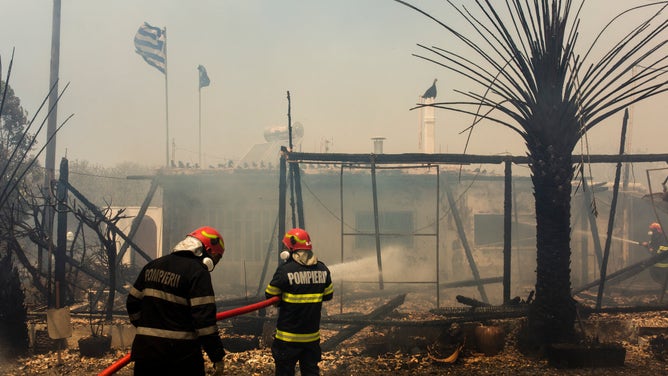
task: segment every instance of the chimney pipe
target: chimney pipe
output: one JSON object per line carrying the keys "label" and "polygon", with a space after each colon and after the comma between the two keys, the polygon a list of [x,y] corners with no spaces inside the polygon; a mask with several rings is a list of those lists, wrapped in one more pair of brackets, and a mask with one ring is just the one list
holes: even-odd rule
{"label": "chimney pipe", "polygon": [[374,144],[374,154],[382,154],[383,152],[383,141],[387,138],[383,137],[374,137],[370,139],[372,139]]}

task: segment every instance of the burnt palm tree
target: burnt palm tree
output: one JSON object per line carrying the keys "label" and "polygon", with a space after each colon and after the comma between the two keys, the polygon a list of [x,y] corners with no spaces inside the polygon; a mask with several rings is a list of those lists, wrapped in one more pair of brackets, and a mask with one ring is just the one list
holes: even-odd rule
{"label": "burnt palm tree", "polygon": [[[627,10],[611,21],[582,55],[576,51],[583,0],[575,7],[574,0],[474,0],[469,8],[447,0],[454,13],[466,21],[472,32],[459,31],[405,1],[394,0],[421,13],[440,24],[472,53],[471,59],[462,53],[417,44],[427,52],[415,56],[445,67],[473,81],[480,91],[457,92],[465,98],[461,101],[435,103],[434,107],[466,113],[509,128],[521,136],[527,147],[534,190],[537,228],[537,257],[536,294],[529,313],[529,327],[539,345],[575,340],[574,325],[577,309],[570,293],[570,219],[571,183],[574,173],[573,151],[578,142],[590,129],[635,103],[665,92],[668,88],[666,78],[666,29],[668,25],[665,1],[648,4]],[[632,28],[601,57],[593,58],[593,52],[609,27],[629,27],[619,23],[628,15],[642,10],[649,11],[644,22]]]}

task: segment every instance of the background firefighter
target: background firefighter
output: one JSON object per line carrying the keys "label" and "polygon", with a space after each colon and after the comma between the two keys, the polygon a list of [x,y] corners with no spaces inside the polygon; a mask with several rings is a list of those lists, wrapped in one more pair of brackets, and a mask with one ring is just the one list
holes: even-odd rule
{"label": "background firefighter", "polygon": [[153,260],[143,267],[128,296],[126,305],[130,320],[137,329],[131,352],[135,375],[205,375],[204,361],[202,353],[202,348],[216,367],[214,375],[222,375],[224,367],[223,358],[225,353],[216,322],[216,303],[210,273],[221,258],[224,252],[224,241],[219,232],[210,227],[202,227],[193,231],[173,248],[172,253]]}
{"label": "background firefighter", "polygon": [[302,376],[319,375],[319,363],[321,359],[320,336],[320,325],[322,302],[333,299],[333,288],[330,271],[323,262],[319,261],[313,252],[309,234],[303,229],[296,228],[287,232],[282,241],[284,249],[280,256],[285,262],[279,265],[265,292],[266,297],[281,296],[275,336],[272,345],[272,353],[275,363],[275,376],[295,376],[295,368],[298,361]]}
{"label": "background firefighter", "polygon": [[[649,241],[639,243],[648,249],[653,256],[668,250],[668,241],[659,223],[654,222],[650,224],[648,233],[649,237]],[[654,281],[663,285],[666,281],[668,277],[668,262],[659,262],[650,267],[650,275]]]}

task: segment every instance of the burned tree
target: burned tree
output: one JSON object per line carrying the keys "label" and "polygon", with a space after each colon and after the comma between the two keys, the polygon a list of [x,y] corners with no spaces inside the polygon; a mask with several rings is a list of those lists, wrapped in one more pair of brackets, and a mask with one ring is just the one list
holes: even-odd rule
{"label": "burned tree", "polygon": [[13,245],[11,237],[7,235],[11,229],[18,212],[15,208],[23,206],[20,193],[16,188],[24,183],[24,176],[32,176],[35,170],[30,171],[30,166],[25,157],[31,148],[30,138],[27,134],[26,128],[28,124],[26,111],[22,107],[20,101],[6,81],[0,80],[0,213],[0,227],[2,235],[0,240],[0,353],[12,357],[24,355],[28,348],[27,311],[25,304],[25,296],[18,270],[14,263],[11,252]]}
{"label": "burned tree", "polygon": [[[632,104],[665,92],[668,88],[666,79],[666,2],[658,2],[631,9],[612,20],[608,27],[623,18],[625,14],[643,9],[657,12],[632,29],[601,58],[591,57],[599,38],[580,56],[576,50],[580,22],[579,11],[572,0],[543,0],[537,1],[507,0],[501,3],[484,0],[477,0],[471,8],[447,0],[454,13],[463,19],[473,31],[469,33],[455,29],[424,11],[401,0],[394,0],[421,13],[441,25],[479,59],[469,58],[460,52],[420,45],[430,56],[415,56],[447,68],[472,81],[481,91],[459,91],[464,100],[432,104],[437,108],[469,114],[476,117],[475,124],[481,119],[509,128],[521,136],[526,143],[534,190],[537,227],[537,262],[535,302],[530,306],[529,325],[538,345],[574,341],[576,308],[570,292],[570,218],[571,184],[574,171],[573,149],[586,132]],[[636,74],[631,74],[634,67],[639,69]]]}
{"label": "burned tree", "polygon": [[89,208],[71,208],[72,212],[77,219],[83,224],[94,231],[99,241],[99,248],[94,251],[90,259],[91,263],[90,267],[97,271],[97,274],[105,275],[108,279],[106,285],[108,288],[108,293],[106,305],[106,319],[110,320],[112,316],[114,304],[117,281],[117,261],[116,263],[118,229],[116,225],[122,219],[127,217],[124,213],[124,209],[114,211],[109,204],[107,207],[100,210],[92,210]]}
{"label": "burned tree", "polygon": [[[76,225],[76,232],[71,234],[67,251],[61,256],[68,266],[65,271],[64,283],[60,288],[62,295],[67,298],[62,301],[63,306],[92,296],[96,303],[104,293],[108,292],[107,301],[104,305],[107,316],[111,317],[116,291],[120,289],[116,280],[124,266],[119,266],[117,260],[117,241],[120,231],[117,226],[119,221],[126,218],[125,209],[115,210],[109,205],[100,209],[88,201],[83,205],[73,197],[59,203],[58,213],[74,217]],[[31,284],[46,298],[49,293],[49,281],[52,274],[36,267],[29,248],[30,244],[45,249],[54,249],[56,245],[44,230],[41,220],[44,216],[45,208],[44,199],[37,194],[26,191],[25,211],[22,216],[25,220],[16,220],[11,226],[11,231],[6,232],[6,242],[31,277]],[[85,199],[76,189],[67,183],[58,182],[66,186],[66,190],[74,190],[80,198]],[[90,232],[97,239],[90,239]],[[96,290],[95,294],[90,294],[92,290]]]}
{"label": "burned tree", "polygon": [[0,290],[0,354],[7,355],[13,357],[23,355],[27,352],[28,348],[27,311],[25,304],[25,296],[21,284],[18,271],[13,262],[11,253],[6,253],[0,260],[0,283],[2,287]]}
{"label": "burned tree", "polygon": [[24,354],[28,347],[27,322],[26,324],[27,313],[24,290],[17,266],[13,263],[12,252],[21,245],[13,235],[16,223],[26,218],[23,209],[26,205],[23,193],[26,188],[34,184],[35,178],[39,178],[39,170],[34,167],[37,157],[30,154],[36,139],[28,133],[32,120],[28,121],[27,113],[22,107],[20,101],[8,83],[9,73],[6,80],[0,79],[0,235],[0,304],[0,348],[3,355],[15,356]]}

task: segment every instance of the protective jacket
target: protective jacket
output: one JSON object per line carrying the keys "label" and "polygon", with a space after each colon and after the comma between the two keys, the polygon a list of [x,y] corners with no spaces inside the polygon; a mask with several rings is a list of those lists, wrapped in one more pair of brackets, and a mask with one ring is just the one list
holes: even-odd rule
{"label": "protective jacket", "polygon": [[182,359],[202,358],[202,347],[212,362],[219,362],[225,354],[216,323],[216,305],[210,274],[199,258],[189,251],[182,251],[172,253],[149,262],[141,271],[128,296],[126,305],[130,320],[136,328],[136,334],[131,353],[132,360],[140,360],[162,362],[177,362]]}
{"label": "protective jacket", "polygon": [[319,261],[312,265],[303,265],[291,259],[278,267],[271,281],[265,291],[266,297],[281,296],[280,308],[275,338],[288,342],[312,342],[321,340],[319,332],[322,302],[333,299],[333,288],[330,271],[325,264]]}
{"label": "protective jacket", "polygon": [[[650,275],[655,282],[659,283],[664,284],[668,276],[668,262],[664,261],[653,264],[650,270]],[[662,253],[668,251],[668,246],[661,244],[650,245],[650,249],[655,256]]]}

